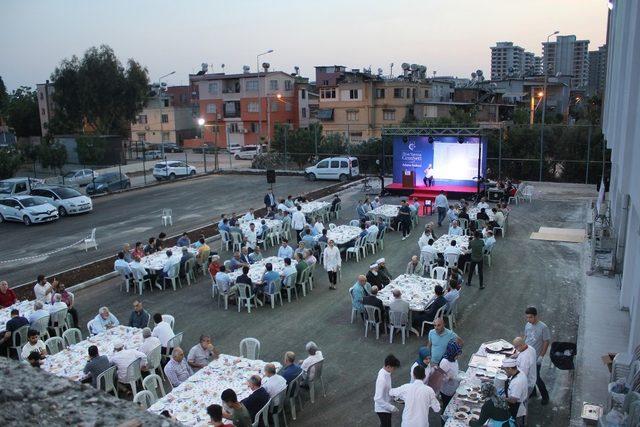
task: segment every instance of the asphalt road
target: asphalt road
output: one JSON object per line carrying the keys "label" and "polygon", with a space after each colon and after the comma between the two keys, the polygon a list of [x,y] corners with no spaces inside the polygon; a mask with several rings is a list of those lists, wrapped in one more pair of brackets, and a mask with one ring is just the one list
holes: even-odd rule
{"label": "asphalt road", "polygon": [[[132,244],[136,241],[145,241],[152,236],[157,236],[162,230],[170,236],[209,224],[218,219],[222,213],[243,212],[251,207],[258,208],[263,206],[262,201],[268,187],[264,176],[255,175],[217,175],[175,182],[94,199],[94,211],[89,214],[64,218],[52,223],[27,227],[20,223],[0,223],[0,233],[3,243],[0,248],[0,280],[6,280],[13,286],[33,281],[39,273],[49,275],[114,254],[127,242]],[[305,193],[334,183],[329,181],[319,182],[310,182],[301,177],[278,176],[274,189],[275,196]],[[84,251],[80,245],[48,255],[32,259],[22,259],[48,253],[70,245],[88,236],[94,226],[97,230],[98,250]],[[162,208],[171,208],[173,212],[173,226],[161,227],[161,212]]]}

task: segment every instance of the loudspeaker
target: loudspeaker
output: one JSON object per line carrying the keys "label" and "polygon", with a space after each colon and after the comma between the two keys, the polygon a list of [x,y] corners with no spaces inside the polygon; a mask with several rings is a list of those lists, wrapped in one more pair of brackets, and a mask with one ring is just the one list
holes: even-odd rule
{"label": "loudspeaker", "polygon": [[266,171],[267,181],[268,184],[272,184],[276,183],[276,174],[275,170],[271,169],[270,169]]}

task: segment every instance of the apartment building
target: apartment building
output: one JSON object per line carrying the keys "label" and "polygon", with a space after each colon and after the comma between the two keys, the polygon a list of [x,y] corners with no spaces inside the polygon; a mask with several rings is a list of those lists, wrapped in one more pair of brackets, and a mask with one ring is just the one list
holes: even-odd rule
{"label": "apartment building", "polygon": [[598,48],[598,50],[589,52],[589,81],[587,90],[590,95],[601,94],[604,92],[606,78],[607,60],[607,45],[603,45]]}
{"label": "apartment building", "polygon": [[249,72],[249,68],[245,67],[242,74],[215,73],[189,76],[191,85],[197,89],[200,115],[205,121],[202,137],[204,141],[189,141],[190,146],[204,143],[226,148],[229,144],[247,145],[265,143],[269,141],[277,124],[288,124],[294,127],[310,123],[309,92],[308,80],[280,71],[266,71],[258,73]]}
{"label": "apartment building", "polygon": [[536,70],[535,55],[531,52],[527,52],[521,47],[513,44],[513,42],[497,42],[495,46],[491,47],[491,80],[500,80],[509,77],[521,77],[535,74]]}
{"label": "apartment building", "polygon": [[450,100],[453,92],[453,82],[426,78],[426,67],[422,66],[403,64],[403,75],[395,78],[385,78],[380,74],[373,74],[368,70],[353,69],[348,72],[344,66],[316,66],[316,85],[319,97],[318,119],[322,122],[324,134],[340,133],[354,143],[381,136],[382,127],[399,125],[406,119],[415,119],[415,107],[417,100],[429,99],[446,101]]}
{"label": "apartment building", "polygon": [[167,88],[148,100],[147,104],[137,116],[135,121],[131,125],[131,141],[153,144],[170,142],[181,145],[185,139],[194,138],[197,132],[197,126],[190,102],[190,86],[174,86]]}
{"label": "apartment building", "polygon": [[543,60],[543,66],[548,76],[555,76],[559,74],[566,76],[571,76],[571,89],[585,88],[588,86],[589,74],[589,59],[588,50],[589,40],[577,40],[576,35],[569,35],[565,36],[557,36],[556,41],[542,42]]}
{"label": "apartment building", "polygon": [[38,103],[38,111],[41,128],[41,134],[43,137],[47,135],[48,131],[48,125],[54,114],[55,107],[53,99],[54,87],[47,79],[45,83],[36,84],[36,88]]}

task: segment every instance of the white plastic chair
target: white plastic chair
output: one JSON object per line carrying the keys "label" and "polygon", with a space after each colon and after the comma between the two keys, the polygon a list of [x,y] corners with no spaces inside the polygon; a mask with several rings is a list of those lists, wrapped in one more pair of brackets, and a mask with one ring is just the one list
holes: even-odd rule
{"label": "white plastic chair", "polygon": [[138,358],[131,362],[127,368],[126,377],[128,383],[131,387],[134,396],[137,392],[137,382],[142,380],[141,367],[142,358]]}
{"label": "white plastic chair", "polygon": [[[161,362],[162,357],[161,350],[161,346],[157,346],[157,347],[151,350],[147,356],[147,369],[150,373],[154,371],[160,373],[160,376],[164,376],[164,373],[162,369]],[[143,384],[144,387],[144,381]]]}
{"label": "white plastic chair", "polygon": [[523,200],[528,200],[531,204],[534,196],[535,190],[535,189],[532,185],[526,185],[522,192],[522,196]]}
{"label": "white plastic chair", "polygon": [[165,392],[162,379],[159,375],[151,374],[145,377],[142,383],[144,390],[150,392],[153,396],[154,401],[155,401],[165,396]]}
{"label": "white plastic chair", "polygon": [[259,339],[248,337],[250,338],[245,338],[241,340],[239,347],[240,347],[240,357],[255,360],[259,359],[259,355],[261,346]]}
{"label": "white plastic chair", "polygon": [[296,400],[298,401],[300,409],[302,409],[302,400],[300,394],[301,385],[303,378],[303,373],[301,372],[296,378],[291,381],[287,387],[287,393],[286,393],[289,406],[292,418],[295,422],[296,418]]}
{"label": "white plastic chair", "polygon": [[459,255],[454,253],[447,253],[449,254],[444,254],[445,264],[446,267],[449,268],[456,267],[458,263],[459,257]]}
{"label": "white plastic chair", "polygon": [[242,243],[243,243],[242,238],[242,237],[239,233],[235,232],[231,232],[230,234],[231,238],[232,248],[233,251],[241,251]]}
{"label": "white plastic chair", "polygon": [[175,321],[175,317],[169,314],[162,314],[162,319],[169,324],[172,330],[174,329]]}
{"label": "white plastic chair", "polygon": [[360,221],[355,219],[349,222],[349,225],[355,227],[360,227]]}
{"label": "white plastic chair", "polygon": [[433,267],[430,274],[432,279],[442,280],[446,280],[448,277],[448,273],[447,268],[438,266],[437,267]]}
{"label": "white plastic chair", "polygon": [[137,393],[136,393],[133,399],[133,403],[137,403],[142,409],[146,410],[155,403],[154,395],[149,391],[143,390]]}
{"label": "white plastic chair", "polygon": [[376,253],[377,238],[377,234],[371,233],[366,236],[365,241],[365,252],[369,249],[370,249],[372,254]]}
{"label": "white plastic chair", "polygon": [[55,331],[55,335],[61,337],[65,327],[66,319],[68,311],[67,307],[50,314],[50,320],[51,328]]}
{"label": "white plastic chair", "polygon": [[93,321],[94,321],[93,319],[87,322],[87,328],[89,336],[95,335],[96,334],[93,329]]}
{"label": "white plastic chair", "polygon": [[359,262],[360,258],[360,252],[362,252],[363,259],[366,255],[366,249],[364,245],[364,240],[366,236],[364,237],[358,237],[355,242],[354,246],[347,248],[346,253],[346,261],[351,256],[356,258],[356,262]]}
{"label": "white plastic chair", "polygon": [[70,328],[63,332],[62,337],[65,342],[66,345],[69,346],[76,344],[81,341],[82,341],[82,337],[81,330],[77,328]]}
{"label": "white plastic chair", "polygon": [[354,323],[354,319],[356,316],[356,315],[360,313],[360,310],[359,310],[353,306],[353,300],[354,302],[353,295],[351,290],[350,288],[349,293],[351,300],[351,321],[352,325]]}
{"label": "white plastic chair", "polygon": [[315,385],[318,380],[321,384],[324,398],[326,395],[325,388],[322,375],[323,365],[324,359],[323,359],[310,366],[307,371],[307,383],[309,387],[309,391],[310,399],[311,403],[315,403]]}
{"label": "white plastic chair", "polygon": [[336,224],[332,223],[328,223],[330,224],[328,226],[329,230],[334,230],[336,228]]}
{"label": "white plastic chair", "polygon": [[164,284],[168,281],[170,282],[172,286],[174,291],[176,291],[176,283],[180,284],[180,288],[182,288],[182,285],[181,280],[179,276],[179,267],[180,267],[179,263],[177,263],[172,266],[168,272],[166,277],[164,277],[163,282],[163,290],[164,288]]}
{"label": "white plastic chair", "polygon": [[64,343],[63,338],[55,336],[57,337],[52,337],[46,340],[45,343],[46,348],[49,355],[53,355],[58,353],[62,351],[64,348]]}
{"label": "white plastic chair", "polygon": [[269,298],[271,304],[271,308],[274,309],[275,307],[275,303],[279,297],[281,306],[283,306],[283,300],[281,292],[282,288],[281,279],[279,278],[273,282],[273,288],[271,293],[269,290],[271,283],[267,284],[263,293],[264,303],[266,303],[266,299]]}
{"label": "white plastic chair", "polygon": [[49,315],[46,316],[41,318],[35,321],[36,322],[32,325],[32,329],[34,329],[38,331],[41,338],[45,337],[45,335],[48,339],[50,336],[48,331],[48,327],[50,319]]}
{"label": "white plastic chair", "polygon": [[133,274],[133,279],[138,288],[139,294],[142,295],[144,289],[146,284],[148,284],[151,293],[153,289],[153,285],[149,276],[148,275],[145,279],[145,275],[143,275],[141,271],[137,270],[132,270]]}
{"label": "white plastic chair", "polygon": [[271,399],[269,399],[269,400],[256,414],[254,418],[254,422],[252,423],[252,427],[258,427],[261,425],[267,426],[269,425],[268,420],[268,413],[271,403]]}
{"label": "white plastic chair", "polygon": [[114,365],[107,369],[97,376],[96,381],[97,388],[107,393],[112,391],[117,399],[118,393],[117,388],[115,384],[115,377],[117,366]]}
{"label": "white plastic chair", "polygon": [[420,336],[424,335],[425,326],[429,325],[433,326],[434,321],[439,318],[443,318],[445,310],[446,310],[446,304],[438,309],[434,317],[433,321],[423,321],[421,325],[421,329]]}
{"label": "white plastic chair", "polygon": [[93,228],[90,234],[90,237],[86,238],[83,240],[85,252],[87,252],[90,247],[92,247],[96,249],[97,250],[98,249],[96,237],[96,228]]}
{"label": "white plastic chair", "polygon": [[[7,356],[11,356],[11,350],[15,351],[19,359],[20,357],[22,348],[28,340],[28,332],[30,327],[28,324],[21,327],[14,331],[11,335],[11,342],[10,346],[7,350]],[[18,344],[18,337],[19,339],[20,344]]]}
{"label": "white plastic chair", "polygon": [[220,249],[221,253],[224,250],[229,250],[231,243],[231,239],[229,233],[225,230],[219,230],[221,237],[220,241],[221,245]]}
{"label": "white plastic chair", "polygon": [[485,247],[485,249],[483,251],[483,256],[487,259],[487,263],[488,267],[491,267],[492,255],[493,245],[491,246]]}
{"label": "white plastic chair", "polygon": [[175,336],[167,341],[166,353],[162,354],[162,358],[169,359],[174,348],[180,346],[182,342],[184,332],[180,332],[180,333],[173,335]]}
{"label": "white plastic chair", "polygon": [[367,337],[368,335],[369,326],[375,327],[376,335],[376,339],[379,339],[380,331],[381,320],[382,320],[380,309],[377,307],[369,305],[364,305],[365,314],[365,327],[364,336]]}
{"label": "white plastic chair", "polygon": [[291,297],[292,293],[295,293],[296,300],[299,299],[298,294],[298,293],[295,281],[296,281],[297,275],[295,272],[284,278],[283,291],[284,289],[287,293],[288,300],[289,304],[291,301]]}
{"label": "white plastic chair", "polygon": [[246,306],[249,314],[252,306],[257,306],[256,297],[250,285],[242,283],[237,284],[238,299],[237,304],[238,308],[238,312],[240,312],[243,305]]}
{"label": "white plastic chair", "polygon": [[161,221],[163,226],[172,225],[172,209],[170,209],[164,208],[166,209],[162,209]]}
{"label": "white plastic chair", "polygon": [[274,427],[280,427],[280,416],[284,421],[284,426],[287,427],[286,414],[284,410],[287,394],[287,388],[285,388],[276,395],[271,399],[268,412],[273,422]]}
{"label": "white plastic chair", "polygon": [[394,311],[389,311],[389,322],[388,326],[389,330],[389,342],[392,343],[394,335],[396,329],[400,330],[402,335],[402,344],[404,345],[407,334],[408,322],[408,314],[404,312]]}

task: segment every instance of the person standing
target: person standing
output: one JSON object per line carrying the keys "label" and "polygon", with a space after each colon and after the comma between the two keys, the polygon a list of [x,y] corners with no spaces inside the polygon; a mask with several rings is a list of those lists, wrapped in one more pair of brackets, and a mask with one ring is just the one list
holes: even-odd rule
{"label": "person standing", "polygon": [[424,171],[424,176],[423,181],[426,187],[430,187],[433,186],[433,181],[434,173],[433,169],[432,164],[429,164],[427,168]]}
{"label": "person standing", "polygon": [[446,215],[449,205],[449,203],[445,194],[444,190],[441,190],[439,195],[435,199],[435,204],[437,209],[438,215],[438,226],[440,227]]}
{"label": "person standing", "polygon": [[[549,395],[545,384],[540,375],[542,362],[547,352],[550,343],[551,335],[550,331],[547,325],[538,319],[538,312],[536,307],[530,306],[525,311],[527,323],[525,324],[524,333],[525,343],[535,349],[537,358],[536,365],[536,385],[541,395],[541,404],[546,405],[549,401]],[[530,397],[536,396],[535,388]]]}
{"label": "person standing", "polygon": [[326,270],[328,274],[329,280],[329,289],[336,290],[338,272],[341,267],[341,257],[340,252],[335,243],[333,239],[330,239],[327,245],[324,250],[323,255],[323,263]]}
{"label": "person standing", "polygon": [[391,399],[389,393],[392,384],[391,375],[396,369],[400,367],[400,362],[393,354],[389,354],[385,359],[383,368],[379,370],[376,381],[374,399],[374,409],[380,420],[380,427],[391,427],[392,425],[391,421],[393,412],[394,413],[399,411],[394,405],[390,403]]}
{"label": "person standing", "polygon": [[433,389],[424,383],[425,371],[423,367],[418,365],[414,367],[413,372],[414,381],[397,388],[392,388],[388,394],[392,397],[396,397],[401,398],[404,402],[404,409],[402,415],[402,427],[411,427],[416,426],[429,427],[429,409],[439,413],[441,406],[435,395]]}
{"label": "person standing", "polygon": [[410,236],[411,220],[411,210],[406,201],[407,200],[401,200],[401,206],[398,212],[398,218],[403,235],[402,240],[406,240],[406,238]]}
{"label": "person standing", "polygon": [[483,270],[484,248],[484,241],[481,232],[476,231],[473,239],[469,241],[470,261],[470,265],[467,282],[467,286],[471,286],[471,282],[475,269],[476,265],[478,269],[479,282],[480,286],[479,289],[484,289],[483,278]]}
{"label": "person standing", "polygon": [[270,189],[265,195],[263,200],[266,208],[269,209],[269,208],[274,209],[276,206],[276,200],[272,190]]}
{"label": "person standing", "polygon": [[297,239],[297,243],[301,241],[301,237],[300,235],[306,223],[305,215],[301,212],[301,206],[297,206],[297,210],[293,212],[291,222],[291,227],[295,230],[295,234]]}
{"label": "person standing", "polygon": [[528,392],[527,377],[523,373],[518,370],[516,360],[511,358],[506,358],[503,362],[502,368],[506,373],[508,378],[505,384],[505,399],[509,405],[509,410],[510,414],[516,421],[516,427],[524,427],[526,423]]}

